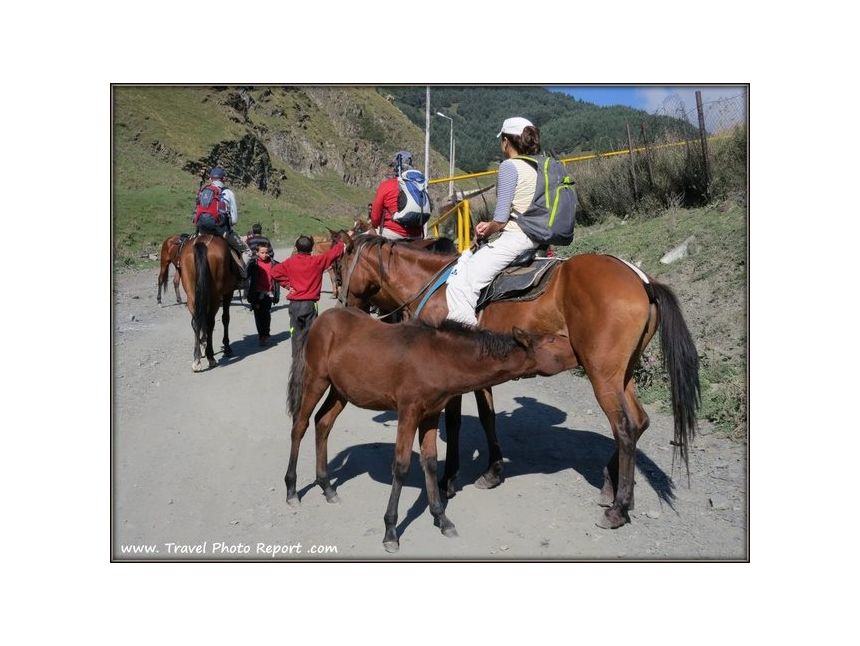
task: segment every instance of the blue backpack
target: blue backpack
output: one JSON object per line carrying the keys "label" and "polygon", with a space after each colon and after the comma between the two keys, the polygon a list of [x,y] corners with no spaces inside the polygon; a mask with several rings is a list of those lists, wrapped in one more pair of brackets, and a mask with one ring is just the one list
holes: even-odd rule
{"label": "blue backpack", "polygon": [[422,226],[429,220],[432,208],[429,196],[426,189],[427,181],[423,173],[415,169],[403,170],[398,170],[398,184],[399,188],[398,199],[398,211],[392,215],[392,220],[405,227],[413,227]]}
{"label": "blue backpack", "polygon": [[573,235],[577,200],[573,180],[566,172],[564,165],[556,159],[539,155],[534,157],[522,156],[515,157],[533,165],[537,171],[537,183],[534,197],[531,204],[525,212],[518,217],[517,222],[523,232],[532,240],[543,245],[569,245],[573,240]]}

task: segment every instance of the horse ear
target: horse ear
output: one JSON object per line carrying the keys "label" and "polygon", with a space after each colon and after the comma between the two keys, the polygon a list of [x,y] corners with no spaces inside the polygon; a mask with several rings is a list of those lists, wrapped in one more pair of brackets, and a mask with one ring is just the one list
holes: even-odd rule
{"label": "horse ear", "polygon": [[528,349],[532,346],[532,342],[531,337],[528,333],[518,327],[514,326],[512,329],[512,335],[515,341],[521,346],[526,349]]}

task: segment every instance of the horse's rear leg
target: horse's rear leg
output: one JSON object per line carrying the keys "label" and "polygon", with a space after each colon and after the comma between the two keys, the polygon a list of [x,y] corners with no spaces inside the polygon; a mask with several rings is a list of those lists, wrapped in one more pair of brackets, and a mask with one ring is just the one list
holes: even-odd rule
{"label": "horse's rear leg", "polygon": [[215,315],[212,314],[207,316],[206,344],[205,355],[208,361],[209,368],[213,368],[217,366],[217,363],[214,357],[213,342],[213,336],[215,321]]}
{"label": "horse's rear leg", "polygon": [[447,537],[456,537],[457,533],[454,525],[447,517],[441,499],[437,478],[437,450],[438,414],[434,414],[423,419],[419,427],[419,441],[421,453],[421,463],[425,478],[425,484],[430,512],[434,518],[434,524],[439,527],[443,535]]}
{"label": "horse's rear leg", "polygon": [[503,458],[499,443],[496,435],[494,403],[491,387],[486,389],[474,391],[480,420],[486,436],[489,454],[487,470],[476,480],[475,487],[481,489],[491,489],[501,484],[504,479],[502,474],[503,466]]}
{"label": "horse's rear leg", "polygon": [[333,385],[326,399],[315,417],[316,449],[316,482],[323,490],[327,502],[332,503],[340,502],[339,498],[329,479],[327,468],[328,464],[327,453],[327,445],[328,437],[335,420],[345,407],[347,400]]}
{"label": "horse's rear leg", "polygon": [[229,327],[230,317],[229,308],[232,297],[232,294],[225,296],[222,300],[222,318],[221,318],[223,329],[222,349],[225,357],[232,357],[233,355],[229,340]]}
{"label": "horse's rear leg", "polygon": [[192,317],[192,327],[194,334],[194,346],[192,368],[194,372],[199,372],[203,370],[202,361],[202,356],[205,351],[205,347],[201,352],[201,345],[205,345],[205,330],[201,330],[196,320]]}
{"label": "horse's rear leg", "polygon": [[[629,522],[628,512],[633,498],[633,494],[636,441],[640,434],[634,422],[634,416],[629,409],[624,391],[620,388],[614,388],[611,383],[594,380],[593,385],[597,400],[610,422],[616,443],[617,476],[614,501],[598,520],[597,525],[603,528],[617,528]],[[612,459],[606,470],[611,473]]]}
{"label": "horse's rear leg", "polygon": [[[634,382],[630,380],[625,390],[625,398],[634,428],[637,429],[636,438],[636,443],[650,424],[649,417],[636,396]],[[600,494],[598,504],[605,507],[610,507],[615,499],[618,481],[618,452],[617,447],[612,456],[604,469],[604,484]],[[630,510],[634,509],[635,489],[631,493],[629,506]]]}
{"label": "horse's rear leg", "polygon": [[314,377],[306,372],[303,381],[301,403],[298,413],[294,416],[291,434],[291,448],[288,466],[285,476],[285,481],[287,492],[286,502],[291,506],[299,506],[299,501],[296,490],[297,476],[297,463],[301,442],[308,427],[311,414],[328,387],[330,383],[326,378]]}
{"label": "horse's rear leg", "polygon": [[164,286],[166,292],[167,276],[167,268],[162,266],[159,271],[157,279],[157,303],[160,304],[162,303],[162,286]]}
{"label": "horse's rear leg", "polygon": [[[179,287],[181,281],[181,277],[178,268],[177,268],[174,275],[173,285],[175,290],[176,302],[181,305],[182,302],[180,294]],[[165,281],[165,292],[166,290],[166,279]],[[161,302],[160,299],[159,297],[159,302]]]}
{"label": "horse's rear leg", "polygon": [[414,410],[399,410],[398,426],[394,460],[392,470],[393,477],[390,497],[386,512],[384,516],[385,530],[383,544],[387,552],[392,553],[399,551],[399,541],[396,530],[399,499],[402,488],[409,471],[414,440],[418,422],[418,416]]}

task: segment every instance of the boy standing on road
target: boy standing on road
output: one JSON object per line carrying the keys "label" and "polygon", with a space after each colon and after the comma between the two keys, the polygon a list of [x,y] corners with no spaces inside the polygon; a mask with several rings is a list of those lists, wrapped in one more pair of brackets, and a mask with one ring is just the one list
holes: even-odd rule
{"label": "boy standing on road", "polygon": [[304,342],[304,338],[310,326],[317,316],[317,306],[322,286],[322,276],[329,266],[343,254],[345,248],[343,242],[338,242],[325,254],[312,256],[313,239],[303,234],[296,241],[294,254],[283,262],[275,266],[271,277],[281,285],[289,289],[287,297],[289,301],[290,327],[293,357]]}
{"label": "boy standing on road", "polygon": [[256,327],[258,334],[259,343],[262,347],[267,345],[270,337],[271,311],[272,305],[275,301],[275,291],[276,285],[272,278],[272,272],[276,264],[272,259],[269,246],[261,244],[256,247],[256,255],[254,259],[249,265],[249,286],[247,299],[254,313]]}

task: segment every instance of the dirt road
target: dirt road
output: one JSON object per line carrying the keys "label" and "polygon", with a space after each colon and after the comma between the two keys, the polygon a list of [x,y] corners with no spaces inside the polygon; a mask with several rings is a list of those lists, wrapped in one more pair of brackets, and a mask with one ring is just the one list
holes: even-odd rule
{"label": "dirt road", "polygon": [[[287,507],[283,479],[289,448],[290,419],[284,408],[290,361],[288,311],[283,303],[273,310],[271,347],[258,347],[252,313],[234,301],[230,331],[234,357],[203,373],[191,373],[192,333],[187,307],[175,304],[171,287],[162,307],[155,303],[155,269],[116,274],[114,293],[113,551],[115,559],[306,559],[438,559],[453,560],[540,559],[747,559],[746,449],[702,428],[690,456],[691,486],[679,464],[672,472],[672,418],[648,406],[652,424],[638,445],[636,505],[631,524],[612,532],[594,526],[601,509],[596,503],[604,466],[614,447],[608,422],[598,407],[587,380],[570,374],[507,383],[495,389],[499,437],[506,458],[505,483],[492,491],[480,490],[471,485],[486,465],[486,451],[473,398],[464,398],[460,492],[448,502],[447,513],[458,529],[459,538],[446,538],[434,527],[422,489],[423,479],[416,452],[400,506],[400,553],[391,556],[382,549],[383,517],[390,489],[396,416],[348,406],[336,423],[329,444],[330,470],[342,503],[330,505],[315,486],[312,430],[304,440],[298,468],[301,509]],[[321,310],[335,303],[324,291]],[[444,456],[444,422],[438,452]],[[214,332],[220,340],[220,317]]]}

